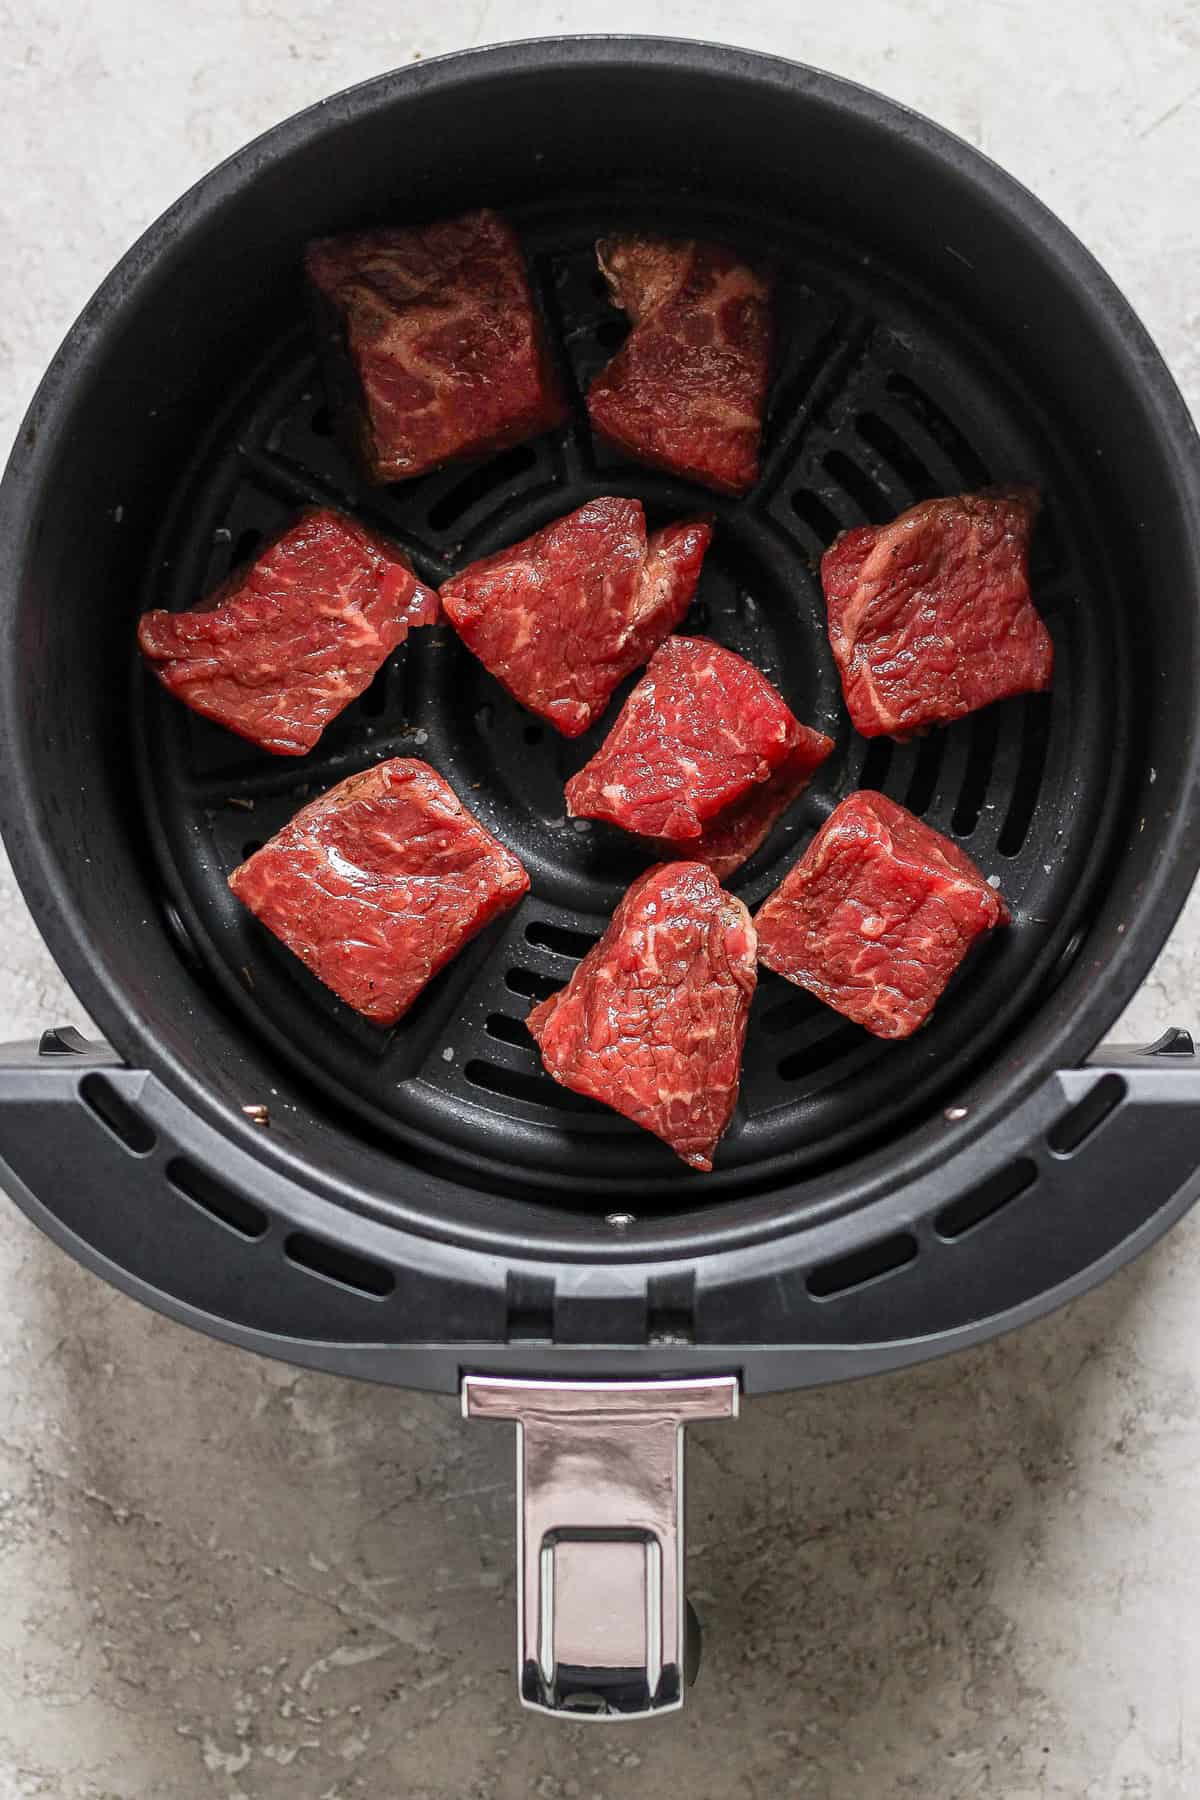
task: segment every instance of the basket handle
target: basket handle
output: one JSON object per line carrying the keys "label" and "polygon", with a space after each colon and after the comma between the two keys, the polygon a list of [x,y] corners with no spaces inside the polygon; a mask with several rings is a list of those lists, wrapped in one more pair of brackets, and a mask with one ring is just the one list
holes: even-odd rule
{"label": "basket handle", "polygon": [[679,1708],[689,1670],[688,1608],[684,1594],[683,1427],[692,1420],[736,1417],[739,1385],[734,1376],[654,1381],[537,1381],[468,1374],[461,1385],[464,1417],[515,1421],[517,1429],[518,1686],[523,1704],[549,1714],[614,1718],[653,1714]]}

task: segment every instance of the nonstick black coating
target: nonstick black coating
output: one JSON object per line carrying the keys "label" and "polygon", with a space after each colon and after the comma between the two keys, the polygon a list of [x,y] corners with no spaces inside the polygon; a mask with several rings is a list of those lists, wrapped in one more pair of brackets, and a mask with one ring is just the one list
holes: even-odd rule
{"label": "nonstick black coating", "polygon": [[[1050,1070],[1088,1054],[1134,989],[1167,932],[1197,863],[1196,470],[1187,414],[1139,324],[1084,250],[1029,196],[965,146],[878,97],[772,59],[689,44],[579,40],[502,48],[386,77],[285,125],[208,179],[138,245],[73,333],[36,402],[0,497],[6,838],[44,931],[85,1002],[123,1056],[156,1072],[224,1131],[363,1212],[410,1219],[431,1235],[591,1242],[587,1214],[623,1206],[699,1244],[787,1228],[814,1212],[856,1206],[998,1120]],[[610,351],[621,326],[598,292],[587,249],[596,231],[640,219],[723,235],[779,260],[783,354],[762,487],[747,503],[717,502],[718,536],[693,622],[762,662],[806,721],[836,727],[838,751],[796,813],[736,884],[751,902],[767,891],[838,796],[865,781],[884,788],[966,843],[1014,905],[1018,923],[975,956],[928,1030],[907,1046],[878,1046],[784,984],[764,979],[750,1036],[743,1110],[712,1177],[696,1178],[634,1128],[549,1086],[520,1035],[529,999],[565,979],[637,863],[618,838],[559,825],[558,784],[591,746],[563,747],[507,701],[449,635],[420,634],[305,762],[266,762],[166,701],[135,668],[133,623],[145,605],[186,605],[304,499],[339,498],[402,538],[427,576],[518,536],[593,492],[639,492],[658,518],[711,500],[593,453],[582,426],[485,466],[383,491],[362,489],[330,437],[303,317],[299,262],[308,237],[384,219],[438,217],[480,202],[506,207],[533,253],[540,292],[579,380]],[[530,864],[534,896],[458,960],[395,1034],[374,1032],[330,1000],[224,893],[226,871],[316,789],[378,754],[425,753]],[[839,709],[812,565],[838,527],[891,513],[915,497],[1012,477],[1038,481],[1049,500],[1036,551],[1036,588],[1059,652],[1053,696],[1008,704],[902,750],[856,740]],[[249,1100],[273,1106],[273,1130],[256,1138],[240,1110]]]}
{"label": "nonstick black coating", "polygon": [[[769,673],[800,717],[836,736],[838,750],[781,831],[731,884],[752,906],[775,886],[835,802],[856,786],[879,786],[964,844],[1003,890],[1015,922],[973,957],[927,1029],[908,1045],[885,1044],[765,971],[748,1035],[741,1102],[710,1185],[732,1192],[745,1177],[848,1155],[961,1078],[963,1059],[984,1056],[1077,950],[1089,903],[1089,873],[1105,850],[1128,770],[1120,611],[1082,477],[1014,373],[921,293],[851,245],[798,231],[780,219],[666,198],[653,209],[580,193],[514,211],[575,402],[568,431],[475,466],[373,490],[340,450],[306,329],[273,343],[181,479],[141,602],[186,608],[306,501],[333,501],[396,536],[431,582],[605,490],[642,496],[654,520],[714,505],[703,493],[626,463],[592,442],[580,394],[623,334],[595,266],[595,237],[631,225],[720,236],[777,265],[781,356],[760,484],[747,500],[718,502],[716,539],[686,629],[709,632]],[[488,1159],[486,1176],[581,1194],[602,1184],[614,1201],[695,1185],[665,1146],[614,1114],[557,1086],[544,1072],[523,1021],[532,1002],[563,983],[647,858],[622,832],[566,820],[562,783],[600,743],[614,712],[571,744],[508,698],[448,628],[418,633],[305,759],[269,758],[187,712],[137,670],[138,753],[165,882],[205,972],[240,1019],[350,1116],[403,1145],[409,1132]],[[313,795],[381,756],[426,756],[530,869],[533,894],[446,971],[394,1031],[367,1025],[311,976],[228,893],[226,874]],[[869,744],[849,728],[827,642],[816,561],[839,528],[888,518],[921,497],[1012,479],[1035,479],[1048,499],[1035,551],[1036,595],[1056,637],[1053,692],[1007,703],[908,745]],[[1088,781],[1078,746],[1108,739],[1105,782]]]}

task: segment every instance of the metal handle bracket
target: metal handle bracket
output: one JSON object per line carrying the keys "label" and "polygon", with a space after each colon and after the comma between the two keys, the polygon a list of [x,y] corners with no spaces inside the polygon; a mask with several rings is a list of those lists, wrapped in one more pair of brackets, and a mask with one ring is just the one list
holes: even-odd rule
{"label": "metal handle bracket", "polygon": [[672,1710],[682,1706],[687,1645],[687,1611],[684,1593],[684,1426],[693,1420],[737,1417],[739,1391],[736,1376],[656,1381],[537,1381],[468,1374],[461,1385],[464,1417],[514,1421],[517,1429],[518,1685],[523,1705],[556,1715],[630,1718]]}

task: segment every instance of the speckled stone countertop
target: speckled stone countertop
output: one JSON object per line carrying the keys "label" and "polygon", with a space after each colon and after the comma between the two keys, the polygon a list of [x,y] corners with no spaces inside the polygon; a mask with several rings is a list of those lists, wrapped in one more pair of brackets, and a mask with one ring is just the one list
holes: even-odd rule
{"label": "speckled stone countertop", "polygon": [[[359,1386],[256,1360],[153,1316],[82,1272],[7,1206],[0,1211],[0,1799],[109,1800],[598,1800],[679,1793],[693,1800],[974,1800],[1196,1800],[1200,1775],[1200,1216],[1099,1292],[1010,1339],[907,1375],[753,1403],[739,1425],[691,1433],[691,1590],[706,1621],[706,1668],[686,1714],[640,1730],[563,1726],[518,1712],[511,1693],[512,1449],[506,1432],[463,1428],[452,1402]],[[646,7],[555,3],[278,0],[0,2],[0,448],[7,445],[42,367],[92,287],[152,216],[224,154],[295,108],[384,68],[461,45],[561,31],[646,28]],[[965,4],[942,0],[859,0],[855,6],[668,0],[652,13],[655,30],[760,46],[847,74],[918,106],[980,146],[1035,189],[1096,251],[1146,319],[1194,406],[1200,399],[1200,10],[1194,0]],[[7,875],[0,872],[0,1038],[80,1017]],[[1130,1013],[1126,1038],[1200,1021],[1200,910],[1194,901]]]}

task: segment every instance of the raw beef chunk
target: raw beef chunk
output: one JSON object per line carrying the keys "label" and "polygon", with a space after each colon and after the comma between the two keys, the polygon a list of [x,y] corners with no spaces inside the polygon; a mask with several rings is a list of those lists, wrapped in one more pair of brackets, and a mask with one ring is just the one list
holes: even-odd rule
{"label": "raw beef chunk", "polygon": [[682,618],[692,600],[712,527],[703,519],[678,522],[647,536],[642,505],[638,500],[602,496],[519,543],[476,562],[441,587],[445,613],[470,649],[519,702],[546,718],[566,737],[578,736],[601,714],[618,684],[641,664]]}
{"label": "raw beef chunk", "polygon": [[701,835],[704,824],[769,776],[794,746],[798,723],[770,683],[748,661],[708,639],[671,636],[658,648],[599,751],[567,784],[568,807],[573,815],[605,819],[635,833],[669,838],[682,846]]}
{"label": "raw beef chunk", "polygon": [[530,887],[523,865],[465,809],[442,777],[421,760],[393,759],[346,780],[301,810],[284,829],[231,874],[228,883],[239,899],[340,998],[370,1021],[387,1026],[399,1021],[432,977],[497,914],[515,903]]}
{"label": "raw beef chunk", "polygon": [[879,1037],[900,1039],[911,1035],[929,1015],[950,978],[977,937],[1010,919],[1005,903],[959,847],[887,797],[860,790],[839,805],[777,890],[765,902],[756,916],[759,960]]}
{"label": "raw beef chunk", "polygon": [[[772,830],[811,781],[814,771],[832,751],[833,740],[800,724],[801,740],[773,774],[706,824],[700,838],[688,846],[689,858],[705,863],[722,882],[732,874],[762,846]],[[659,840],[660,853],[678,853],[668,840]]]}
{"label": "raw beef chunk", "polygon": [[831,740],[799,724],[766,677],[741,657],[706,638],[669,637],[654,655],[599,751],[566,785],[569,814],[606,820],[634,833],[659,839],[665,855],[684,853],[726,875],[750,855],[833,746]]}
{"label": "raw beef chunk", "polygon": [[302,755],[314,746],[326,725],[365,689],[388,655],[404,641],[410,627],[437,621],[437,595],[420,584],[399,549],[336,511],[310,510],[196,608],[179,614],[152,610],[140,619],[139,647],[165,687],[195,711],[277,755]]}
{"label": "raw beef chunk", "polygon": [[587,405],[594,429],[630,457],[731,494],[743,494],[757,480],[759,450],[770,372],[772,336],[769,285],[764,276],[722,245],[628,235],[599,241],[596,252],[615,304],[627,313],[633,327],[629,338],[588,390]]}
{"label": "raw beef chunk", "polygon": [[336,311],[361,390],[360,443],[371,476],[380,483],[408,479],[453,459],[484,456],[551,429],[565,418],[565,406],[515,233],[495,212],[481,210],[424,227],[381,229],[318,241],[307,250],[306,270],[317,291]]}
{"label": "raw beef chunk", "polygon": [[1054,659],[1051,638],[1032,601],[1028,577],[1028,547],[1039,498],[1031,487],[1013,487],[927,501],[908,510],[887,526],[863,527],[843,533],[823,556],[822,571],[831,643],[852,721],[862,735],[904,737],[926,727],[951,721],[1001,698],[1049,687]]}
{"label": "raw beef chunk", "polygon": [[527,1020],[549,1074],[564,1086],[601,1101],[663,1139],[689,1165],[706,1171],[736,1103],[747,1017],[756,982],[754,927],[743,904],[723,891],[709,870],[692,861],[655,865],[629,888],[602,938],[581,962],[567,986],[534,1008]]}

